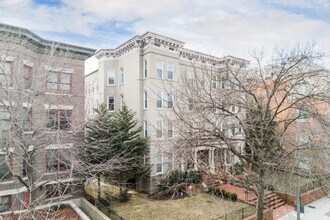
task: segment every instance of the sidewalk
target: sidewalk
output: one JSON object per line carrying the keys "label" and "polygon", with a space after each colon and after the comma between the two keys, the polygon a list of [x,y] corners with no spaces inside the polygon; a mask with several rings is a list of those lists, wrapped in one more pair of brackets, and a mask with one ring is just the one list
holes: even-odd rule
{"label": "sidewalk", "polygon": [[[327,199],[327,197],[325,197],[308,204],[304,206],[304,214],[301,214],[301,220],[330,220],[330,194]],[[294,211],[278,219],[281,220],[295,220],[296,218],[296,212]]]}

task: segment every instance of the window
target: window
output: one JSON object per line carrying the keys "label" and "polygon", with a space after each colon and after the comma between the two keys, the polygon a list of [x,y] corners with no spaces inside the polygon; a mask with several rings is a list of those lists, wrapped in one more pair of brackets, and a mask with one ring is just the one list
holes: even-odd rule
{"label": "window", "polygon": [[156,137],[158,138],[162,138],[163,134],[161,133],[163,133],[162,131],[163,127],[162,129],[162,123],[163,122],[159,121],[157,123],[157,128]]}
{"label": "window", "polygon": [[147,62],[148,61],[144,60],[144,78],[147,78],[148,76],[147,66]]}
{"label": "window", "polygon": [[168,108],[173,108],[173,97],[172,93],[168,93],[168,97],[167,104]]}
{"label": "window", "polygon": [[108,108],[110,111],[114,111],[115,109],[115,100],[113,96],[109,96],[111,97],[108,97]]}
{"label": "window", "polygon": [[232,124],[231,127],[231,131],[232,135],[236,135],[236,129],[234,124]]}
{"label": "window", "polygon": [[0,199],[0,212],[2,212],[9,211],[11,207],[11,199],[12,201],[11,195],[7,195],[9,196],[1,196]]}
{"label": "window", "polygon": [[144,121],[143,126],[143,136],[146,137],[148,136],[148,132],[147,121]]}
{"label": "window", "polygon": [[188,107],[190,111],[193,109],[193,99],[191,98],[189,98],[188,103]]}
{"label": "window", "polygon": [[55,150],[47,150],[47,171],[50,172],[57,172],[70,170],[71,168],[70,151],[66,149],[57,149]]}
{"label": "window", "polygon": [[22,76],[20,82],[21,80],[21,88],[24,89],[31,89],[32,83],[32,67],[24,65],[23,67]]}
{"label": "window", "polygon": [[307,122],[309,117],[310,117],[309,113],[309,109],[308,105],[301,105],[300,107],[299,105],[298,114],[298,122]]}
{"label": "window", "polygon": [[122,66],[120,70],[121,74],[120,72],[120,78],[121,84],[124,84],[124,69]]}
{"label": "window", "polygon": [[168,138],[172,138],[173,136],[173,122],[172,121],[168,121]]}
{"label": "window", "polygon": [[167,70],[167,78],[171,80],[173,79],[174,64],[172,63],[168,63]]}
{"label": "window", "polygon": [[147,91],[144,91],[144,109],[147,109],[148,105],[148,102]]}
{"label": "window", "polygon": [[188,80],[188,84],[189,86],[193,86],[194,80],[194,72],[189,72]]}
{"label": "window", "polygon": [[108,80],[108,85],[115,85],[115,71],[113,69],[109,69],[107,72]]}
{"label": "window", "polygon": [[201,85],[204,89],[206,82],[206,76],[203,72],[201,75]]}
{"label": "window", "polygon": [[218,77],[214,76],[213,78],[212,76],[212,87],[213,89],[217,89],[218,87]]}
{"label": "window", "polygon": [[23,115],[22,113],[23,119],[23,126],[25,131],[30,131],[32,127],[32,109],[30,108],[25,108],[24,106],[23,111]]}
{"label": "window", "polygon": [[156,104],[157,108],[162,108],[163,106],[162,100],[163,102],[162,97],[162,92],[161,91],[157,91],[156,96]]}
{"label": "window", "polygon": [[2,60],[0,60],[0,85],[6,86],[10,86],[11,84],[12,67],[12,63],[11,62],[7,62]]}
{"label": "window", "polygon": [[46,186],[46,197],[48,198],[52,198],[61,196],[66,195],[71,193],[72,189],[72,187],[70,183],[59,183],[55,184],[50,184]]}
{"label": "window", "polygon": [[227,78],[223,77],[221,79],[221,89],[225,89],[226,79]]}
{"label": "window", "polygon": [[158,153],[156,157],[156,173],[158,174],[163,173],[163,155],[160,153]]}
{"label": "window", "polygon": [[0,106],[0,131],[8,131],[10,128],[10,123],[11,117],[10,113],[6,108],[5,106]]}
{"label": "window", "polygon": [[157,60],[156,63],[156,77],[162,79],[163,77],[163,61],[159,60]]}
{"label": "window", "polygon": [[96,80],[98,79],[94,80],[94,91],[95,93],[98,92],[98,80]]}
{"label": "window", "polygon": [[71,92],[71,75],[69,74],[59,73],[51,72],[47,77],[47,91],[52,93],[65,94],[70,94]]}
{"label": "window", "polygon": [[120,95],[121,99],[121,109],[125,104],[124,99],[124,95]]}
{"label": "window", "polygon": [[11,166],[11,162],[12,158],[8,155],[2,154],[0,154],[0,181],[11,178],[10,168]]}
{"label": "window", "polygon": [[69,130],[71,127],[72,110],[64,110],[52,109],[48,111],[48,119],[47,128],[51,129],[52,130]]}

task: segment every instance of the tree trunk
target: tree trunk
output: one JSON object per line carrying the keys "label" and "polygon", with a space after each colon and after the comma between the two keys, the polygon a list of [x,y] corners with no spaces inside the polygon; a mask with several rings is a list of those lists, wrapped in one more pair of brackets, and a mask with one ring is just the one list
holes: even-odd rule
{"label": "tree trunk", "polygon": [[98,193],[98,200],[100,203],[101,197],[101,176],[99,173],[97,176]]}
{"label": "tree trunk", "polygon": [[263,215],[264,207],[263,203],[264,199],[264,191],[265,191],[263,186],[258,184],[257,187],[257,205],[256,216],[256,220],[263,220]]}

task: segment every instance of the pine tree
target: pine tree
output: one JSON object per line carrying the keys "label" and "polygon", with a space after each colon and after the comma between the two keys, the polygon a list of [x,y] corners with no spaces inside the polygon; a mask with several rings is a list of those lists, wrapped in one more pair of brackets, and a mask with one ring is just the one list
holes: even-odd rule
{"label": "pine tree", "polygon": [[148,165],[144,164],[143,157],[149,151],[147,138],[141,138],[142,127],[138,126],[138,122],[135,118],[135,114],[125,106],[116,113],[109,112],[105,104],[101,104],[98,109],[95,109],[97,115],[87,123],[84,149],[80,152],[82,160],[82,166],[80,167],[85,175],[92,176],[97,175],[98,183],[98,199],[100,199],[100,176],[107,176],[111,178],[122,186],[124,185],[122,183],[129,178],[133,178],[148,173],[149,169]]}

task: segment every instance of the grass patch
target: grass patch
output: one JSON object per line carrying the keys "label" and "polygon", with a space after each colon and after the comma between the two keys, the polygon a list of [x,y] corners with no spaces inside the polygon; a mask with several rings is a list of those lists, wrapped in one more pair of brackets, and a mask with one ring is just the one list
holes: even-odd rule
{"label": "grass patch", "polygon": [[[171,200],[154,200],[147,197],[147,195],[143,194],[132,195],[130,200],[125,203],[113,203],[112,207],[115,212],[126,220],[150,219],[161,220],[176,219],[176,220],[199,219],[218,219],[227,213],[231,213],[244,208],[251,209],[251,206],[240,202],[235,202],[223,200],[211,195],[203,193],[197,193],[181,199]],[[255,210],[253,206],[253,210]]]}

